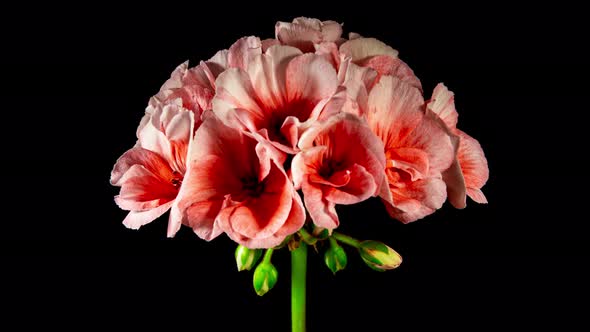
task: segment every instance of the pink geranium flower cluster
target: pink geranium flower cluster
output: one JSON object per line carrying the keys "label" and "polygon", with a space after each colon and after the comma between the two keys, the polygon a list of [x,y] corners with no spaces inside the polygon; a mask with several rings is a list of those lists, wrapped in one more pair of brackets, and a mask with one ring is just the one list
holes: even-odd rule
{"label": "pink geranium flower cluster", "polygon": [[242,38],[225,50],[191,68],[185,63],[176,68],[170,78],[150,101],[137,131],[138,143],[120,157],[111,173],[111,184],[122,187],[115,201],[122,209],[130,211],[123,223],[128,227],[136,229],[154,220],[170,209],[168,236],[173,237],[182,225],[190,226],[201,239],[210,240],[225,232],[235,242],[251,248],[269,248],[279,245],[285,238],[301,229],[308,219],[319,227],[331,230],[339,226],[336,204],[356,204],[371,197],[380,197],[391,217],[405,223],[417,220],[438,210],[447,199],[458,209],[466,206],[466,196],[481,204],[487,201],[481,189],[488,179],[487,161],[478,142],[457,128],[457,115],[453,94],[442,84],[437,85],[429,100],[424,99],[421,84],[408,65],[399,59],[397,51],[381,41],[351,33],[348,39],[342,38],[342,25],[335,22],[297,17],[292,23],[277,22],[274,39]]}

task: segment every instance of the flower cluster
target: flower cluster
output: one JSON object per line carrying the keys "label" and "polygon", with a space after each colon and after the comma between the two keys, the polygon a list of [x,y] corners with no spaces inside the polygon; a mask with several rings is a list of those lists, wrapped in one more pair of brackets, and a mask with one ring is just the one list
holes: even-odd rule
{"label": "flower cluster", "polygon": [[[421,83],[407,64],[400,59],[396,50],[378,40],[351,33],[348,39],[343,38],[341,23],[297,17],[292,23],[278,22],[275,27],[275,38],[262,40],[253,36],[241,38],[228,48],[191,68],[185,62],[175,69],[170,78],[150,100],[137,131],[137,144],[119,158],[111,174],[111,183],[122,188],[114,200],[122,209],[130,211],[123,223],[134,230],[154,220],[169,210],[168,237],[174,236],[182,225],[190,226],[199,237],[208,241],[224,233],[237,243],[248,248],[271,248],[279,245],[289,236],[300,230],[308,219],[316,228],[331,231],[340,225],[336,205],[357,203],[372,197],[380,197],[391,217],[405,223],[422,218],[440,208],[447,199],[458,209],[466,206],[466,196],[481,204],[487,201],[481,190],[488,178],[487,162],[478,142],[457,128],[458,115],[454,103],[454,94],[442,84],[437,85],[428,101],[424,99]],[[336,256],[327,258],[334,271],[340,269],[343,261]],[[377,246],[366,251],[383,249]]]}

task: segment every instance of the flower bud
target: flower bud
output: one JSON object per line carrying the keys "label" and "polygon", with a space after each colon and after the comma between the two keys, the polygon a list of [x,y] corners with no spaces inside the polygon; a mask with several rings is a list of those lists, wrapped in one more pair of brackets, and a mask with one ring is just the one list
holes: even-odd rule
{"label": "flower bud", "polygon": [[235,257],[237,265],[238,271],[249,270],[257,263],[262,253],[262,249],[250,249],[239,244],[235,251]]}
{"label": "flower bud", "polygon": [[383,271],[396,268],[402,263],[402,257],[394,250],[381,242],[369,240],[361,242],[359,249],[361,257],[366,264],[371,268],[377,271]]}
{"label": "flower bud", "polygon": [[266,294],[269,290],[273,288],[277,281],[278,277],[278,272],[276,268],[269,262],[264,261],[256,267],[254,272],[253,281],[253,285],[256,292],[259,296]]}
{"label": "flower bud", "polygon": [[330,238],[330,247],[326,251],[324,256],[324,260],[326,265],[334,274],[339,271],[344,269],[347,264],[347,257],[346,253],[343,248],[339,245],[337,243],[334,239]]}

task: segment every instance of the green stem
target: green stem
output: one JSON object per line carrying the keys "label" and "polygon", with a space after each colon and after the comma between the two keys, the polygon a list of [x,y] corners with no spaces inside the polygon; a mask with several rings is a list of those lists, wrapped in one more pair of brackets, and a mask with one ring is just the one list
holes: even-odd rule
{"label": "green stem", "polygon": [[263,260],[265,263],[269,263],[271,262],[271,258],[274,250],[273,248],[268,248],[270,249],[267,249],[263,258]]}
{"label": "green stem", "polygon": [[292,275],[291,288],[291,306],[292,328],[292,332],[305,332],[306,302],[306,279],[307,257],[307,244],[301,240],[298,249],[291,251],[291,271]]}
{"label": "green stem", "polygon": [[338,241],[344,243],[353,247],[358,248],[360,247],[360,241],[357,240],[351,237],[337,232],[332,232],[332,237]]}

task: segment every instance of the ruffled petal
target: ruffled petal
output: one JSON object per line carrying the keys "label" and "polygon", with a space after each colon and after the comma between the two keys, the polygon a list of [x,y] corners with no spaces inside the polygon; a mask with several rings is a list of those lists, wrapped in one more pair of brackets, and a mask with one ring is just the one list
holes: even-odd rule
{"label": "ruffled petal", "polygon": [[429,109],[441,118],[446,125],[452,130],[456,128],[458,120],[458,114],[455,108],[454,99],[454,95],[444,84],[440,83],[435,87],[431,99],[428,103],[427,108]]}
{"label": "ruffled petal", "polygon": [[339,51],[346,56],[350,56],[353,62],[362,61],[370,57],[381,55],[388,55],[394,58],[398,57],[398,51],[394,49],[382,42],[374,38],[355,38],[357,39],[350,40],[341,45]]}
{"label": "ruffled petal", "polygon": [[458,130],[458,132],[460,139],[459,149],[457,155],[465,181],[465,185],[467,189],[467,194],[475,201],[479,203],[487,203],[485,196],[480,190],[486,183],[489,177],[489,170],[487,160],[479,142],[462,131]]}

